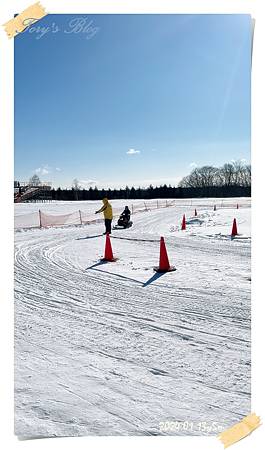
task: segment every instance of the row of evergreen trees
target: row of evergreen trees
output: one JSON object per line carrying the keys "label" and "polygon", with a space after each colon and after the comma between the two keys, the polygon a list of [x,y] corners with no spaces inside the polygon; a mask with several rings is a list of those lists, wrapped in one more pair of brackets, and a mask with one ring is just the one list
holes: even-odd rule
{"label": "row of evergreen trees", "polygon": [[112,199],[144,199],[167,198],[181,198],[204,197],[226,197],[251,196],[251,188],[242,186],[221,186],[223,187],[212,186],[196,188],[186,188],[163,185],[164,186],[156,187],[150,186],[146,188],[141,188],[127,187],[124,189],[98,189],[97,187],[86,189],[60,189],[51,189],[50,193],[52,200],[61,200],[70,201],[77,200],[81,201],[88,200],[100,200],[105,197]]}

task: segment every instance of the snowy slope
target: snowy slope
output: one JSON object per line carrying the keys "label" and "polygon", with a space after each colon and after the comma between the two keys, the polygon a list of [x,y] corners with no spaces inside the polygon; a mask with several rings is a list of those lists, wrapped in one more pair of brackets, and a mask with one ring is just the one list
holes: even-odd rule
{"label": "snowy slope", "polygon": [[[221,427],[228,427],[250,412],[250,208],[248,203],[237,209],[224,207],[214,212],[212,206],[213,202],[211,198],[207,204],[198,208],[198,221],[193,221],[194,205],[160,209],[134,214],[132,229],[112,232],[113,253],[119,258],[116,263],[99,263],[104,250],[104,238],[101,234],[102,224],[79,227],[28,230],[16,233],[15,290],[16,342],[16,434],[22,436],[189,434],[216,434],[215,430],[202,431],[201,421],[211,425],[214,421]],[[159,258],[159,237],[165,235],[170,262],[176,266],[177,271],[161,275],[152,271]],[[167,421],[192,423],[187,431],[183,430],[163,431],[160,424]],[[229,236],[234,216],[238,222],[239,239],[231,240]],[[183,212],[187,218],[187,231],[181,232],[179,228]]]}

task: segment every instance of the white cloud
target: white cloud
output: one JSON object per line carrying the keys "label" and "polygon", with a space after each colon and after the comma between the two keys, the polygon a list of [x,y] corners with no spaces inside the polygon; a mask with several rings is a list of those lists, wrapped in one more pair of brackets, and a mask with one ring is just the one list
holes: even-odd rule
{"label": "white cloud", "polygon": [[58,167],[52,168],[54,167],[51,167],[47,164],[45,164],[35,169],[35,171],[34,171],[36,174],[43,175],[43,176],[51,173],[55,171],[57,172],[61,172],[62,169]]}
{"label": "white cloud", "polygon": [[85,187],[95,185],[97,184],[97,181],[96,180],[92,180],[88,179],[89,180],[80,180],[80,186],[81,184],[83,188],[83,186]]}
{"label": "white cloud", "polygon": [[190,169],[191,168],[193,168],[197,167],[197,163],[193,162],[189,164]]}
{"label": "white cloud", "polygon": [[35,168],[35,172],[36,174],[45,175],[49,174],[51,171],[49,166],[47,165],[45,165],[40,167],[36,169]]}
{"label": "white cloud", "polygon": [[131,148],[131,149],[128,150],[127,153],[129,155],[139,154],[140,152],[141,151],[137,150]]}

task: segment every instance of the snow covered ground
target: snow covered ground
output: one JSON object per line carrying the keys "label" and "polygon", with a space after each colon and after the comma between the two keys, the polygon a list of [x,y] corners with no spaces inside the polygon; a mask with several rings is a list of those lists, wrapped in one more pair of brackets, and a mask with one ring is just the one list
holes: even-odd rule
{"label": "snow covered ground", "polygon": [[[24,437],[80,435],[141,435],[214,434],[238,421],[250,411],[250,199],[200,199],[192,200],[182,199],[173,207],[139,212],[132,217],[133,227],[127,230],[114,231],[111,238],[114,255],[120,258],[114,263],[99,263],[104,250],[103,224],[21,231],[15,233],[15,364],[16,434]],[[56,202],[48,204],[17,204],[15,215],[32,213],[40,208],[51,214],[63,214],[81,208],[93,212],[101,203],[85,202],[80,206],[75,202]],[[158,274],[153,271],[153,266],[158,264],[160,235],[165,237],[170,263],[176,266],[176,272]],[[233,218],[237,219],[239,236],[231,241],[230,236]],[[180,231],[181,218],[185,212],[187,220],[187,231]],[[123,208],[125,201],[114,201],[112,206]],[[217,211],[213,211],[213,203],[218,205]],[[199,215],[194,217],[195,206]]]}

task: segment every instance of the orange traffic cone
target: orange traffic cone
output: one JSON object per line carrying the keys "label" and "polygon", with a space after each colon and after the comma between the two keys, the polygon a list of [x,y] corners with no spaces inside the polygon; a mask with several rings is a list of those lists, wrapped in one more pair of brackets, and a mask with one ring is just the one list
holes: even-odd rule
{"label": "orange traffic cone", "polygon": [[197,216],[197,210],[195,209],[194,217],[195,216]]}
{"label": "orange traffic cone", "polygon": [[216,205],[214,205],[214,211],[216,211]]}
{"label": "orange traffic cone", "polygon": [[105,248],[105,252],[104,257],[100,260],[103,261],[114,262],[118,259],[116,258],[114,258],[112,250],[112,248],[109,233],[107,233],[106,236]]}
{"label": "orange traffic cone", "polygon": [[184,213],[182,221],[181,230],[186,230],[186,220],[185,215]]}
{"label": "orange traffic cone", "polygon": [[170,266],[169,262],[166,248],[164,240],[164,237],[161,237],[160,240],[160,254],[159,265],[158,267],[154,267],[154,270],[157,272],[169,272],[174,271],[177,269],[173,266]]}
{"label": "orange traffic cone", "polygon": [[236,220],[234,217],[233,223],[231,235],[231,237],[233,237],[237,235],[238,235],[237,229],[237,225]]}

